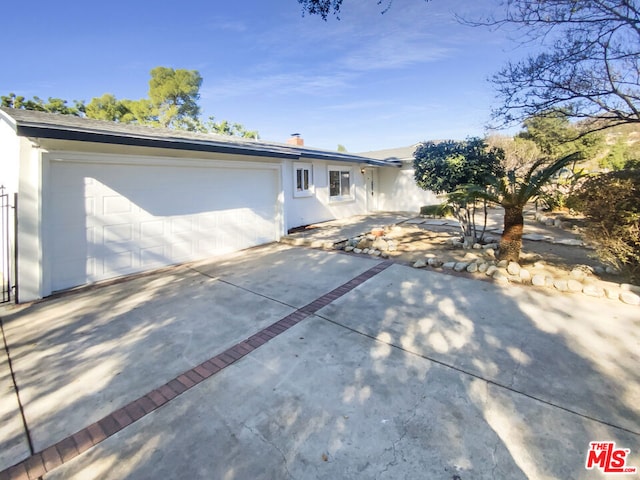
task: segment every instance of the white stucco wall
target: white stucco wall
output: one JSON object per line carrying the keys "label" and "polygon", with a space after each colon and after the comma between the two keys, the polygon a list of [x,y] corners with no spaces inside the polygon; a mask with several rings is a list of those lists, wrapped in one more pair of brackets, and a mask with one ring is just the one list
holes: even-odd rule
{"label": "white stucco wall", "polygon": [[20,140],[16,133],[14,127],[9,120],[0,113],[0,184],[6,188],[7,193],[12,194],[17,191],[18,183],[19,162],[18,162],[20,147]]}
{"label": "white stucco wall", "polygon": [[433,192],[423,190],[415,184],[414,175],[414,170],[412,165],[406,163],[400,168],[380,168],[378,176],[380,187],[379,185],[378,208],[381,211],[405,211],[418,213],[421,206],[441,203]]}
{"label": "white stucco wall", "polygon": [[[283,170],[283,184],[284,188],[286,228],[290,229],[296,227],[329,220],[344,218],[349,216],[365,214],[367,210],[365,192],[364,176],[361,172],[361,164],[301,160],[294,162],[285,160]],[[329,166],[337,166],[350,169],[355,195],[353,200],[343,201],[333,201],[329,199]],[[294,166],[299,164],[311,165],[312,171],[313,194],[306,197],[297,197],[293,194],[295,190],[294,179]]]}

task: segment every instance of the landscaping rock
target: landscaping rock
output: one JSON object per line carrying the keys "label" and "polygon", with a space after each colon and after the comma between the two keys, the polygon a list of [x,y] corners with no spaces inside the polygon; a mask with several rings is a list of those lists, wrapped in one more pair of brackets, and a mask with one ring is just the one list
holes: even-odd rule
{"label": "landscaping rock", "polygon": [[489,276],[493,276],[494,273],[499,270],[497,266],[493,265],[490,265],[485,272],[486,275]]}
{"label": "landscaping rock", "polygon": [[478,272],[480,273],[484,273],[488,270],[489,266],[489,264],[485,262],[478,264]]}
{"label": "landscaping rock", "polygon": [[349,245],[344,248],[345,252],[350,252],[354,250],[354,247],[350,245]]}
{"label": "landscaping rock", "polygon": [[421,259],[419,260],[417,260],[413,265],[414,268],[423,268],[427,266],[427,264],[425,260]]}
{"label": "landscaping rock", "polygon": [[618,299],[620,294],[620,292],[618,288],[607,286],[604,287],[605,295],[608,299]]}
{"label": "landscaping rock", "polygon": [[493,248],[489,248],[485,250],[485,255],[490,258],[495,258],[495,251]]}
{"label": "landscaping rock", "polygon": [[453,269],[457,272],[460,272],[465,271],[469,264],[468,262],[456,262]]}
{"label": "landscaping rock", "polygon": [[493,273],[492,277],[496,282],[502,285],[505,285],[509,283],[509,278],[502,271],[498,270],[497,270]]}
{"label": "landscaping rock", "polygon": [[362,253],[364,254],[368,254],[369,252],[369,248],[364,248],[363,250],[362,248]]}
{"label": "landscaping rock", "polygon": [[548,275],[545,278],[545,285],[550,288],[553,288],[555,283],[555,279],[552,276]]}
{"label": "landscaping rock", "polygon": [[575,279],[571,279],[567,281],[567,287],[570,292],[575,292],[573,293],[582,292],[583,288],[583,284]]}
{"label": "landscaping rock", "polygon": [[381,252],[381,257],[384,258],[389,258],[389,253],[387,252]]}
{"label": "landscaping rock", "polygon": [[515,262],[509,262],[507,266],[507,272],[511,275],[519,275],[521,268],[519,264]]}
{"label": "landscaping rock", "polygon": [[475,273],[477,272],[479,267],[477,263],[474,262],[474,263],[469,264],[466,269],[468,273]]}
{"label": "landscaping rock", "polygon": [[618,275],[620,274],[619,270],[613,267],[609,266],[607,266],[605,270],[607,274],[614,275]]}
{"label": "landscaping rock", "polygon": [[356,246],[356,248],[361,249],[369,248],[372,244],[372,241],[367,239],[368,238],[364,238],[360,239]]}
{"label": "landscaping rock", "polygon": [[506,260],[500,260],[497,264],[498,267],[502,268],[506,268],[508,266],[509,262]]}
{"label": "landscaping rock", "polygon": [[482,248],[486,250],[490,250],[488,249],[494,250],[498,248],[500,244],[496,243],[488,243],[482,246]]}
{"label": "landscaping rock", "polygon": [[638,295],[632,292],[628,291],[621,291],[619,297],[620,301],[621,301],[626,304],[633,305],[640,305],[640,295]]}
{"label": "landscaping rock", "polygon": [[562,292],[565,292],[569,290],[568,284],[567,280],[561,279],[556,279],[553,284],[556,289]]}
{"label": "landscaping rock", "polygon": [[532,284],[535,286],[545,286],[546,284],[546,276],[543,274],[538,273],[540,274],[534,274],[532,278]]}
{"label": "landscaping rock", "polygon": [[444,269],[448,269],[453,270],[456,264],[456,262],[446,262],[445,264],[444,262],[442,266]]}
{"label": "landscaping rock", "polygon": [[588,296],[601,298],[605,296],[605,292],[603,288],[597,285],[593,284],[589,284],[584,286],[582,293]]}
{"label": "landscaping rock", "polygon": [[584,280],[586,276],[585,272],[582,270],[578,268],[574,268],[570,273],[570,277],[575,280],[580,281]]}
{"label": "landscaping rock", "polygon": [[622,283],[624,284],[620,284],[620,289],[623,291],[629,291],[638,294],[640,294],[640,286],[635,285],[626,283]]}
{"label": "landscaping rock", "polygon": [[359,254],[363,252],[363,250],[359,248],[354,248],[353,251],[353,253]]}
{"label": "landscaping rock", "polygon": [[388,249],[388,243],[384,240],[381,238],[377,238],[372,244],[372,248],[373,248],[380,251],[387,251]]}
{"label": "landscaping rock", "polygon": [[375,237],[382,237],[384,234],[384,229],[382,228],[375,228],[371,230],[371,234]]}
{"label": "landscaping rock", "polygon": [[437,268],[442,266],[443,264],[443,262],[436,258],[431,257],[433,258],[427,258],[427,264],[432,267]]}
{"label": "landscaping rock", "polygon": [[527,282],[531,280],[531,276],[530,272],[526,269],[522,268],[519,273],[519,275],[520,279],[524,282]]}
{"label": "landscaping rock", "polygon": [[482,245],[479,243],[474,243],[472,247],[474,249],[478,250],[482,248]]}

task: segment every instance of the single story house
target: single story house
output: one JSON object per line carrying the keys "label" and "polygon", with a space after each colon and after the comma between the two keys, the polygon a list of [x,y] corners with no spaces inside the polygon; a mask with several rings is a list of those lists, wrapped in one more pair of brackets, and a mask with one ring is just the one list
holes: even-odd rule
{"label": "single story house", "polygon": [[420,206],[438,204],[443,202],[432,192],[425,191],[416,185],[414,177],[414,153],[419,144],[414,144],[409,146],[397,148],[357,153],[358,155],[383,161],[388,164],[396,164],[400,169],[392,169],[388,168],[376,170],[379,194],[377,198],[376,208],[382,211],[419,211]]}
{"label": "single story house", "polygon": [[111,278],[226,253],[279,240],[292,227],[383,210],[417,210],[431,194],[413,187],[410,201],[402,190],[407,174],[404,164],[366,155],[355,155],[305,147],[301,138],[295,137],[285,144],[116,123],[48,113],[0,108],[0,182],[11,195],[17,192],[15,244],[15,272],[16,298],[21,302],[42,298],[58,291]]}

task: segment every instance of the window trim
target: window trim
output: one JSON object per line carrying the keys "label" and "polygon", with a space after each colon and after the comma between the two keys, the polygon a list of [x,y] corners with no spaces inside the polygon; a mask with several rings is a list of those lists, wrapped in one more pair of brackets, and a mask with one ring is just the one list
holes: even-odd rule
{"label": "window trim", "polygon": [[[328,196],[330,202],[340,202],[355,201],[355,185],[354,170],[352,166],[338,165],[329,165],[328,168],[327,178]],[[331,172],[339,172],[340,178],[342,178],[342,174],[348,173],[349,177],[349,195],[344,195],[342,194],[334,196],[331,195]],[[340,183],[340,189],[342,192],[342,180]]]}
{"label": "window trim", "polygon": [[[294,162],[293,165],[293,197],[306,197],[313,196],[315,192],[314,178],[313,173],[313,164],[308,163]],[[298,173],[301,169],[302,173],[304,179],[304,172],[308,172],[308,182],[307,189],[298,190]]]}

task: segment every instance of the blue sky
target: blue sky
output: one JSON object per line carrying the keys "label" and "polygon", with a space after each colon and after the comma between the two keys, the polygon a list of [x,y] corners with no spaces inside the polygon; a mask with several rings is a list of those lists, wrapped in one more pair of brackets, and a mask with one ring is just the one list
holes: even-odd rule
{"label": "blue sky", "polygon": [[495,97],[487,78],[509,59],[519,59],[524,53],[509,41],[505,32],[458,25],[451,12],[472,16],[488,13],[498,0],[432,0],[396,0],[384,15],[375,0],[345,0],[340,22],[333,17],[326,22],[315,16],[303,16],[296,0],[171,1],[159,0],[152,2],[114,0],[107,3],[38,0],[13,4],[2,25],[5,48],[0,75],[0,93],[87,100],[111,92],[119,98],[141,98],[147,95],[149,71],[157,66],[199,70],[204,79],[200,102],[204,114],[244,124],[249,129],[258,130],[264,140],[285,141],[292,132],[300,132],[309,146],[332,149],[343,143],[350,152],[399,147],[430,139],[462,139],[471,135],[483,135]]}

